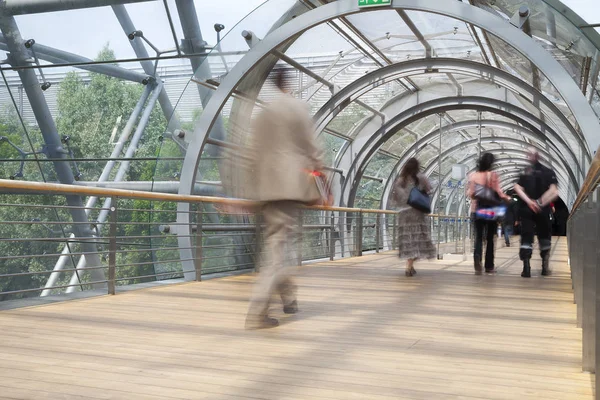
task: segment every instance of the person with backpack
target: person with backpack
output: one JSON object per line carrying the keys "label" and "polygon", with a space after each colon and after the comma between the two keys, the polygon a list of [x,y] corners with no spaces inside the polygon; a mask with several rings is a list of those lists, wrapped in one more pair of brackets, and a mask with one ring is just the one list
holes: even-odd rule
{"label": "person with backpack", "polygon": [[494,154],[489,153],[484,153],[478,162],[478,168],[469,178],[467,194],[472,200],[471,205],[471,214],[474,221],[475,234],[474,255],[474,268],[477,275],[482,274],[482,261],[484,232],[487,240],[484,267],[486,273],[495,273],[494,258],[494,236],[498,222],[493,216],[488,216],[484,211],[491,210],[502,203],[502,200],[510,201],[510,197],[505,194],[500,187],[499,179],[496,173],[491,171],[495,160]]}

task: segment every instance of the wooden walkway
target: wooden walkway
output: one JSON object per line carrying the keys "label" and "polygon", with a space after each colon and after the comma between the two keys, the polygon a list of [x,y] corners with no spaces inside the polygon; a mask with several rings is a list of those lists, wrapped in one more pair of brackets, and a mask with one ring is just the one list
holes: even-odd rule
{"label": "wooden walkway", "polygon": [[416,264],[418,276],[406,279],[396,257],[391,253],[305,266],[298,273],[300,314],[285,317],[279,308],[273,313],[281,319],[282,326],[272,330],[246,331],[242,328],[254,276],[242,276],[150,289],[96,298],[0,312],[0,398],[5,399],[297,399],[358,399],[362,400],[405,399],[534,399],[592,399],[592,375],[581,372],[581,331],[576,328],[576,314],[568,272],[566,241],[563,237],[556,244],[553,255],[554,277],[539,278],[539,260],[534,262],[535,278],[521,279],[516,247],[499,249],[497,259],[499,273],[495,276],[474,276],[469,262],[439,261]]}

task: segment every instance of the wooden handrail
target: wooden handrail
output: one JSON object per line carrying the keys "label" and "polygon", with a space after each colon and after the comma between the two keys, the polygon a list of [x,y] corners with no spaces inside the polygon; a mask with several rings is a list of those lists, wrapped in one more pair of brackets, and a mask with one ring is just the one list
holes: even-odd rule
{"label": "wooden handrail", "polygon": [[[190,203],[209,203],[250,208],[254,208],[260,205],[260,203],[252,200],[206,196],[190,195],[184,195],[165,193],[118,189],[49,183],[24,181],[0,179],[0,194],[4,191],[18,191],[35,194],[47,194],[70,195],[106,197],[115,197],[145,200]],[[348,212],[356,213],[359,212],[375,214],[386,214],[390,215],[397,214],[399,211],[391,210],[383,210],[339,207],[307,206],[306,209],[327,211]],[[444,218],[459,218],[456,216],[446,215],[430,214],[429,217]]]}
{"label": "wooden handrail", "polygon": [[598,185],[600,182],[600,148],[599,148],[591,164],[588,172],[572,208],[571,213],[571,217],[575,212],[586,200],[592,192]]}

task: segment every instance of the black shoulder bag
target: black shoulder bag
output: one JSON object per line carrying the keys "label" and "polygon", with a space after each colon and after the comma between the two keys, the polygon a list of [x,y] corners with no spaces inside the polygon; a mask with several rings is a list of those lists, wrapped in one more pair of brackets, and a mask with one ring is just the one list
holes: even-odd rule
{"label": "black shoulder bag", "polygon": [[419,189],[419,183],[417,180],[415,187],[413,187],[409,194],[408,201],[407,199],[407,204],[413,208],[419,211],[427,214],[431,213],[431,201],[429,196],[426,192]]}

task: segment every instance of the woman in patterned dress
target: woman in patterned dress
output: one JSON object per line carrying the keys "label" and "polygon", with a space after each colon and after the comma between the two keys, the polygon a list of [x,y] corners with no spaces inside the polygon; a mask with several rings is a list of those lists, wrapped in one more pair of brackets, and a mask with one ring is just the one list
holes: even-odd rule
{"label": "woman in patterned dress", "polygon": [[431,191],[431,186],[427,178],[419,172],[420,168],[419,161],[415,158],[410,158],[404,166],[399,176],[394,183],[394,199],[399,211],[398,236],[399,255],[401,259],[407,259],[405,275],[409,277],[416,274],[414,267],[414,261],[418,259],[430,259],[436,257],[436,250],[431,240],[430,227],[426,218],[426,214],[409,206],[407,203],[411,190],[415,187],[428,193]]}

